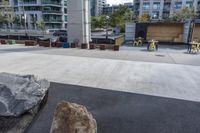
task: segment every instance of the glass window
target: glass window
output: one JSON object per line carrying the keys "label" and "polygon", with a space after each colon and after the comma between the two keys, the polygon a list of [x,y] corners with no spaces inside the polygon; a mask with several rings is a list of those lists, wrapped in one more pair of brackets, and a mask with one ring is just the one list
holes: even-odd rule
{"label": "glass window", "polygon": [[181,9],[182,5],[182,2],[176,2],[175,5],[175,9]]}
{"label": "glass window", "polygon": [[143,10],[149,10],[150,8],[150,3],[143,3]]}
{"label": "glass window", "polygon": [[187,1],[186,3],[186,7],[191,8],[192,8],[193,4],[193,2],[191,1]]}
{"label": "glass window", "polygon": [[153,12],[152,15],[152,19],[159,19],[159,12]]}
{"label": "glass window", "polygon": [[160,3],[159,2],[155,2],[154,4],[153,2],[153,9],[155,10],[159,10],[160,8]]}

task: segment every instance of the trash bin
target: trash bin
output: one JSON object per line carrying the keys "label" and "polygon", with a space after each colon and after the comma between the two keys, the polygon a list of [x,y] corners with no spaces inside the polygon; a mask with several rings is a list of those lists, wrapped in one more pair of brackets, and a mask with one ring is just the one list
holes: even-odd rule
{"label": "trash bin", "polygon": [[14,40],[9,40],[8,42],[10,45],[15,44],[16,44],[16,41]]}
{"label": "trash bin", "polygon": [[63,48],[69,48],[70,47],[69,43],[65,42],[63,44]]}

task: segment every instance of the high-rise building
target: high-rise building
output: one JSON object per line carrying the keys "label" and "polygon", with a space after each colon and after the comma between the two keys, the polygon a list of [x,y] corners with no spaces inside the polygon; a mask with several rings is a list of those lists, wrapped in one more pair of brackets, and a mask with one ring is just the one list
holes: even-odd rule
{"label": "high-rise building", "polygon": [[26,24],[26,28],[29,29],[37,29],[36,22],[41,21],[43,20],[45,24],[45,28],[48,29],[63,29],[67,27],[67,0],[10,0],[9,2],[10,4],[14,9],[15,14],[21,19],[24,19]]}
{"label": "high-rise building", "polygon": [[198,14],[200,10],[200,0],[134,0],[134,11],[136,15],[149,14],[151,18],[151,19],[156,20],[161,19],[165,19],[169,17],[170,15],[184,7],[193,8]]}
{"label": "high-rise building", "polygon": [[106,0],[90,0],[91,14],[91,16],[99,16],[103,14],[103,8],[106,4]]}
{"label": "high-rise building", "polygon": [[[120,6],[121,5],[110,5],[108,4],[104,6],[103,9],[103,14],[109,14],[114,12],[118,10]],[[124,3],[123,5],[127,7],[132,11],[134,6],[133,7],[133,3]]]}

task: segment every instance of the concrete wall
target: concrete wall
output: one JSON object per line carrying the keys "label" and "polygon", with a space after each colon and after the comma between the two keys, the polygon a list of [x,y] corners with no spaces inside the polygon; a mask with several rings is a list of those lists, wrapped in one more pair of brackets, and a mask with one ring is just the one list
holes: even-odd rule
{"label": "concrete wall", "polygon": [[131,41],[135,39],[135,35],[136,25],[135,23],[126,23],[125,28],[125,39],[126,41],[130,41],[131,39]]}
{"label": "concrete wall", "polygon": [[68,42],[71,43],[78,39],[79,43],[89,43],[90,37],[90,31],[89,14],[90,16],[89,0],[68,0],[68,34]]}
{"label": "concrete wall", "polygon": [[167,23],[169,24],[163,23],[156,23],[154,24],[149,24],[147,30],[147,40],[155,39],[156,40],[164,42],[183,42],[183,37],[184,25],[182,24],[177,24]]}

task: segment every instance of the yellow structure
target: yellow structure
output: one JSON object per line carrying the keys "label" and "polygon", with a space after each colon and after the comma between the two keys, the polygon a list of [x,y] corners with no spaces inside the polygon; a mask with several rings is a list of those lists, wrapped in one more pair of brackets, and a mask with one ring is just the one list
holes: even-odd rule
{"label": "yellow structure", "polygon": [[124,35],[122,35],[115,38],[115,45],[122,45],[123,44],[125,40]]}

